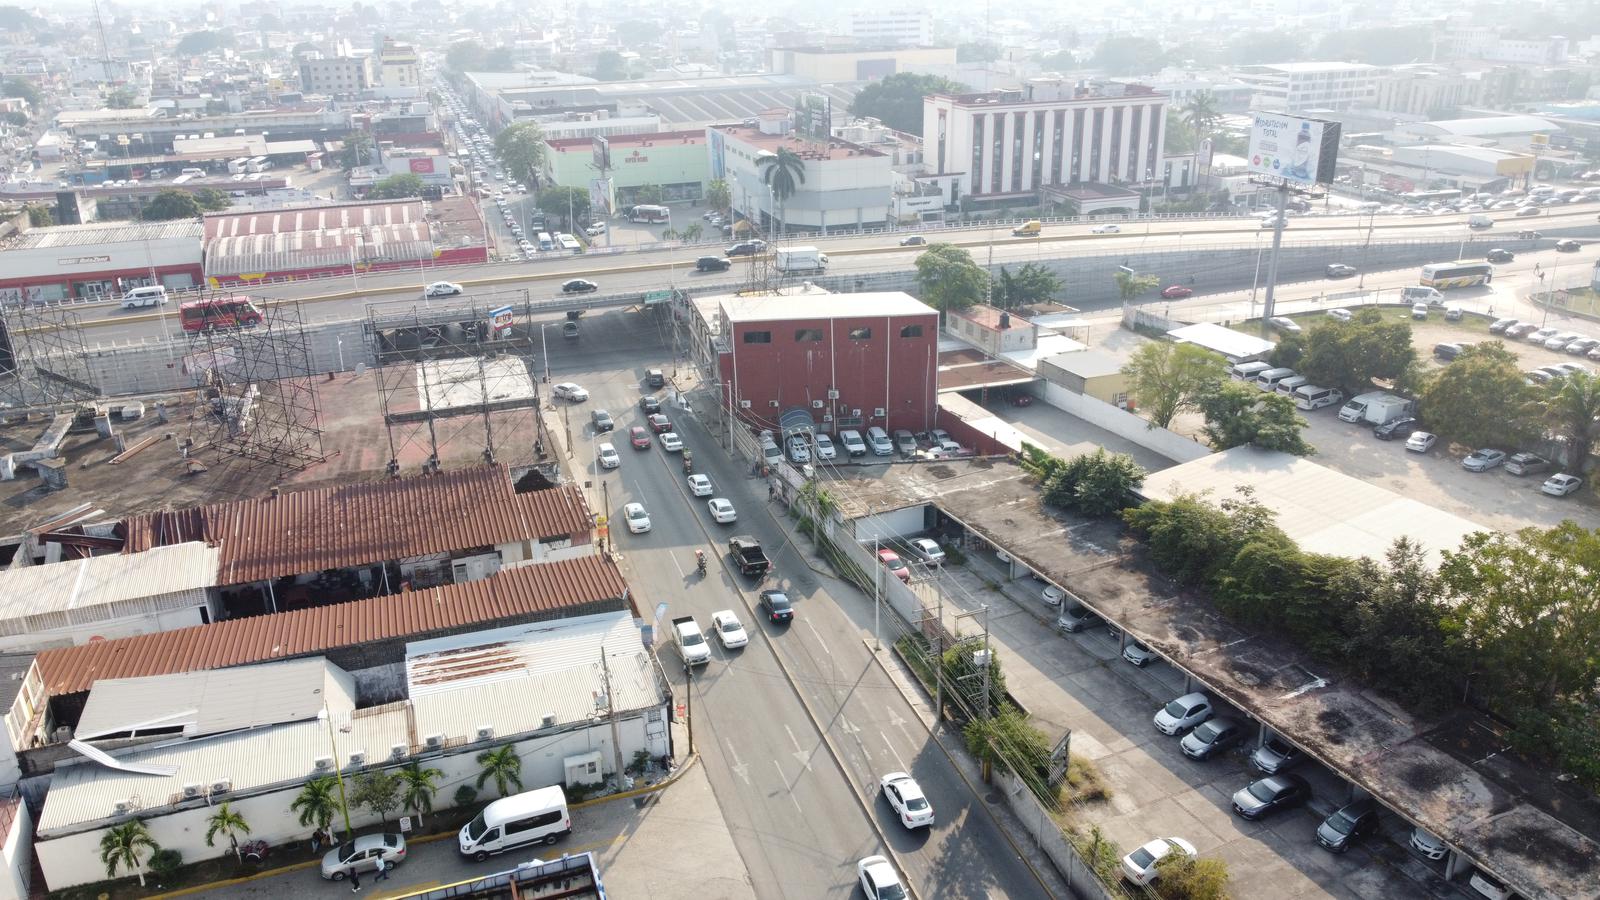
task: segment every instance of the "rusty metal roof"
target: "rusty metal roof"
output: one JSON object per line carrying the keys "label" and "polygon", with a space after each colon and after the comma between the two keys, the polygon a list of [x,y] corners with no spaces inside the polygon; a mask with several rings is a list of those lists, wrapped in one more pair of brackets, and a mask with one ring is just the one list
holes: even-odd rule
{"label": "rusty metal roof", "polygon": [[234,620],[47,651],[36,658],[48,696],[85,692],[98,679],[135,677],[213,669],[320,653],[344,646],[454,629],[477,623],[502,623],[535,613],[574,609],[593,602],[624,597],[628,586],[613,563],[597,555],[504,570],[491,577],[470,582],[310,609]]}
{"label": "rusty metal roof", "polygon": [[505,467],[496,465],[449,471],[442,474],[387,481],[343,485],[133,516],[125,521],[125,552],[137,552],[157,546],[199,539],[222,548],[217,583],[228,585],[517,541],[571,535],[577,543],[586,543],[592,520],[579,490],[571,485],[517,495]]}

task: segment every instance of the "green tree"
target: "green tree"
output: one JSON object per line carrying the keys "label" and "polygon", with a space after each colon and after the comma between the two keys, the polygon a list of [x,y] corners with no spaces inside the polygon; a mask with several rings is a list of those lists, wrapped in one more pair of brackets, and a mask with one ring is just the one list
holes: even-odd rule
{"label": "green tree", "polygon": [[483,70],[490,72],[510,72],[516,70],[516,64],[510,47],[502,45],[489,50],[483,62]]}
{"label": "green tree", "polygon": [[1152,74],[1159,71],[1165,63],[1165,55],[1158,42],[1150,38],[1127,36],[1109,36],[1099,44],[1091,61],[1092,66],[1111,75],[1129,75]]}
{"label": "green tree", "polygon": [[1063,49],[1038,58],[1038,64],[1042,71],[1051,72],[1069,72],[1077,68],[1076,56],[1071,50]]}
{"label": "green tree", "polygon": [[1232,64],[1243,65],[1283,63],[1302,59],[1307,45],[1303,37],[1287,31],[1277,30],[1242,32],[1229,41],[1227,54]]}
{"label": "green tree", "polygon": [[590,208],[589,191],[580,188],[556,185],[541,190],[537,203],[538,207],[548,215],[560,218],[565,224],[565,228],[570,231],[576,222],[587,216]]}
{"label": "green tree", "polygon": [[1001,51],[999,46],[989,41],[962,42],[956,46],[957,56],[957,62],[990,62],[1000,59]]}
{"label": "green tree", "polygon": [[141,888],[145,886],[145,881],[142,860],[159,849],[143,822],[135,820],[108,829],[102,836],[100,844],[100,855],[108,876],[115,879],[119,868],[134,872],[138,877]]}
{"label": "green tree", "polygon": [[190,192],[178,189],[167,189],[159,192],[142,210],[140,218],[149,221],[165,221],[196,218],[200,216],[202,211],[194,195]]}
{"label": "green tree", "polygon": [[1427,49],[1434,36],[1429,26],[1402,26],[1398,27],[1371,27],[1332,32],[1324,35],[1317,45],[1315,58],[1367,63],[1375,65],[1390,65],[1428,61],[1429,53]]}
{"label": "green tree", "polygon": [[1118,287],[1120,299],[1124,302],[1129,302],[1157,287],[1159,283],[1158,276],[1151,274],[1134,274],[1120,269],[1113,275]]}
{"label": "green tree", "polygon": [[1012,309],[1050,300],[1063,286],[1061,280],[1053,271],[1041,264],[1029,262],[1024,264],[1014,276],[1002,265],[994,287],[992,304],[1004,309]]}
{"label": "green tree", "polygon": [[1247,444],[1263,449],[1280,451],[1303,456],[1314,452],[1302,435],[1307,422],[1299,416],[1292,400],[1286,396],[1274,393],[1263,393],[1250,385],[1228,380],[1199,399],[1199,407],[1206,420],[1204,432],[1212,447],[1219,451]]}
{"label": "green tree", "polygon": [[1339,388],[1349,395],[1371,390],[1375,379],[1392,382],[1399,380],[1416,362],[1410,323],[1403,321],[1386,321],[1376,307],[1364,307],[1348,322],[1323,318],[1305,334],[1305,352],[1296,369],[1315,384]]}
{"label": "green tree", "polygon": [[325,776],[312,779],[306,782],[290,805],[292,811],[298,814],[298,821],[301,826],[311,826],[318,830],[328,830],[340,805],[337,785],[334,778]]}
{"label": "green tree", "polygon": [[480,791],[488,781],[494,781],[497,793],[502,797],[507,796],[509,787],[521,792],[523,786],[520,775],[522,762],[513,745],[507,744],[478,754],[476,760],[481,769],[475,784]]}
{"label": "green tree", "polygon": [[1194,131],[1183,119],[1182,111],[1169,106],[1166,112],[1166,129],[1164,135],[1164,151],[1169,154],[1184,154],[1197,150],[1197,141]]}
{"label": "green tree", "polygon": [[343,148],[340,152],[339,159],[340,165],[347,169],[377,164],[376,146],[372,134],[366,131],[351,132],[343,141]]}
{"label": "green tree", "polygon": [[1442,436],[1470,447],[1515,446],[1524,442],[1534,431],[1532,402],[1538,395],[1538,390],[1527,384],[1518,366],[1518,358],[1497,341],[1488,341],[1466,349],[1448,366],[1439,371],[1425,384],[1419,397],[1421,412],[1433,431]]}
{"label": "green tree", "polygon": [[366,773],[357,778],[350,799],[352,803],[366,808],[380,817],[380,822],[386,825],[388,814],[400,807],[403,778],[397,774],[389,771],[380,770]]}
{"label": "green tree", "polygon": [[447,49],[445,57],[447,67],[459,73],[483,71],[488,51],[479,41],[468,39],[451,43]]}
{"label": "green tree", "polygon": [[[1286,333],[1281,336],[1274,346],[1268,357],[1268,363],[1273,367],[1292,368],[1299,369],[1306,353],[1306,339],[1302,333]],[[1337,385],[1337,382],[1320,382],[1313,378],[1314,382],[1321,384]]]}
{"label": "green tree", "polygon": [[1600,434],[1600,378],[1582,370],[1554,381],[1547,388],[1547,393],[1540,405],[1545,424],[1564,439],[1568,449],[1567,471],[1581,475],[1588,464],[1593,447]]}
{"label": "green tree", "polygon": [[944,314],[954,310],[965,309],[983,300],[989,287],[989,275],[976,264],[967,250],[950,243],[932,243],[918,256],[915,262],[920,298]]}
{"label": "green tree", "polygon": [[383,199],[400,199],[420,197],[425,186],[421,177],[413,173],[402,173],[389,176],[376,182],[367,192],[366,198],[374,200]]}
{"label": "green tree", "polygon": [[919,136],[923,134],[923,98],[936,93],[959,93],[966,90],[965,86],[940,76],[911,73],[896,73],[869,84],[856,94],[850,105],[850,112],[852,116],[877,118],[885,125],[896,130]]}
{"label": "green tree", "polygon": [[1030,724],[1026,715],[1011,703],[1004,703],[997,713],[987,718],[973,717],[963,729],[963,736],[969,752],[986,765],[1000,767],[1018,776],[1040,797],[1049,797],[1050,743],[1045,733]]}
{"label": "green tree", "polygon": [[711,210],[726,214],[730,211],[732,200],[731,188],[725,179],[713,179],[706,184],[704,198],[707,205]]}
{"label": "green tree", "polygon": [[596,56],[596,66],[593,77],[600,81],[619,81],[626,80],[628,76],[627,65],[626,61],[622,54],[614,50],[603,50]]}
{"label": "green tree", "polygon": [[1169,853],[1156,862],[1157,878],[1153,885],[1155,895],[1163,900],[1230,900],[1228,886],[1230,875],[1226,862],[1214,857],[1191,858],[1183,853]]}
{"label": "green tree", "polygon": [[106,107],[112,109],[132,109],[140,106],[137,96],[130,88],[117,88],[109,93],[106,98]]}
{"label": "green tree", "polygon": [[702,237],[704,229],[700,222],[691,222],[682,229],[681,234],[681,239],[686,243],[693,243],[697,241]]}
{"label": "green tree", "polygon": [[1099,447],[1094,453],[1077,456],[1058,466],[1044,484],[1046,502],[1072,509],[1086,516],[1103,517],[1119,512],[1131,502],[1133,493],[1142,482],[1147,472],[1128,454],[1110,453]]}
{"label": "green tree", "polygon": [[50,208],[41,204],[26,204],[23,209],[29,214],[29,223],[31,227],[48,227],[54,224],[53,215]]}
{"label": "green tree", "polygon": [[227,209],[232,205],[232,199],[228,194],[217,189],[207,187],[194,192],[197,203],[201,210],[207,212],[215,212]]}
{"label": "green tree", "polygon": [[516,122],[504,130],[494,140],[495,152],[513,179],[525,185],[535,185],[546,161],[547,147],[543,133],[535,122]]}
{"label": "green tree", "polygon": [[400,794],[404,809],[417,813],[420,826],[424,816],[433,812],[433,799],[439,789],[435,782],[444,775],[438,768],[424,768],[418,763],[414,761],[395,772],[400,780]]}
{"label": "green tree", "polygon": [[661,205],[664,200],[664,189],[658,184],[645,184],[636,189],[634,200],[636,204],[649,205]]}
{"label": "green tree", "polygon": [[1150,418],[1154,427],[1167,428],[1179,412],[1198,409],[1201,398],[1214,391],[1227,377],[1228,362],[1221,355],[1194,344],[1177,344],[1166,341],[1152,341],[1141,346],[1133,353],[1121,371],[1129,380],[1129,393]]}
{"label": "green tree", "polygon": [[0,85],[0,97],[13,98],[20,98],[26,101],[30,108],[37,110],[42,100],[42,95],[38,88],[28,80],[19,77],[7,79]]}
{"label": "green tree", "polygon": [[212,30],[202,30],[189,33],[179,40],[173,51],[174,55],[185,57],[199,56],[227,46],[232,45],[232,38],[224,33]]}
{"label": "green tree", "polygon": [[1242,497],[1226,497],[1214,505],[1199,495],[1182,494],[1169,501],[1149,501],[1123,511],[1123,517],[1132,531],[1146,541],[1152,558],[1161,570],[1180,584],[1192,587],[1212,587],[1227,572],[1241,548],[1252,542],[1284,544],[1289,540],[1273,521],[1273,515],[1246,489],[1241,489]]}
{"label": "green tree", "polygon": [[238,839],[240,835],[250,835],[251,828],[242,814],[231,809],[230,801],[224,801],[207,819],[207,830],[205,834],[205,842],[208,847],[214,846],[215,838],[219,835],[227,838],[238,862],[242,863]]}
{"label": "green tree", "polygon": [[1220,103],[1215,94],[1208,90],[1195,91],[1181,113],[1184,122],[1199,139],[1203,140],[1215,132],[1221,118]]}
{"label": "green tree", "polygon": [[805,164],[801,157],[786,147],[780,146],[774,155],[761,157],[757,165],[763,170],[763,180],[771,189],[778,206],[776,213],[779,234],[784,230],[784,217],[787,202],[798,190],[799,186],[805,183]]}
{"label": "green tree", "polygon": [[1443,601],[1444,586],[1420,546],[1402,537],[1388,550],[1382,564],[1366,558],[1357,561],[1358,574],[1342,588],[1352,614],[1345,630],[1345,645],[1340,655],[1366,684],[1386,685],[1403,701],[1423,709],[1437,709],[1459,697],[1458,674],[1464,666],[1458,647],[1443,625],[1450,607]]}

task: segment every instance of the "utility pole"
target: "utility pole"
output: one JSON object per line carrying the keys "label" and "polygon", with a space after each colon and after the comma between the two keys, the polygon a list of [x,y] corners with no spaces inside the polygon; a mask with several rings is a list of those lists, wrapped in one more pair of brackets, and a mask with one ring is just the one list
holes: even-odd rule
{"label": "utility pole", "polygon": [[615,759],[615,765],[619,786],[623,783],[625,772],[624,762],[620,745],[620,730],[616,719],[613,688],[609,673],[609,668],[603,643],[600,652],[600,658],[606,694],[607,710]]}
{"label": "utility pole", "polygon": [[1278,271],[1279,255],[1286,218],[1287,202],[1289,191],[1288,184],[1279,184],[1277,190],[1276,216],[1272,242],[1261,322],[1261,333],[1264,338],[1270,333],[1270,321],[1274,313],[1276,280]]}
{"label": "utility pole", "polygon": [[693,737],[692,696],[692,667],[686,658],[684,661],[685,683],[686,715],[686,721],[689,751],[693,755],[695,747]]}
{"label": "utility pole", "polygon": [[[608,488],[608,482],[603,479],[601,480],[602,496],[601,518],[606,526],[606,535],[609,535],[610,525]],[[602,537],[602,552],[605,552],[608,542],[605,537]]]}
{"label": "utility pole", "polygon": [[942,721],[942,636],[943,632],[942,615],[943,592],[940,592],[936,608],[936,616],[934,632],[934,648],[935,652],[933,668],[935,685],[935,712],[936,722]]}
{"label": "utility pole", "polygon": [[[884,566],[875,566],[874,585],[874,652],[881,651],[880,609],[881,611],[880,585]],[[877,559],[879,551],[879,537],[874,535],[874,547],[873,558]]]}

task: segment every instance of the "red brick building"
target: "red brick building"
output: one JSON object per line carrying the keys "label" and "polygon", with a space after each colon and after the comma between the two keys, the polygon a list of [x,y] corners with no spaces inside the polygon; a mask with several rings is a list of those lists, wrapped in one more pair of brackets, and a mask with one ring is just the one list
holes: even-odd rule
{"label": "red brick building", "polygon": [[935,427],[937,377],[938,313],[904,292],[871,293],[720,298],[718,309],[718,367],[723,387],[722,402],[750,425],[776,429],[781,413],[805,408],[819,431],[878,426],[890,431],[901,427],[918,433]]}

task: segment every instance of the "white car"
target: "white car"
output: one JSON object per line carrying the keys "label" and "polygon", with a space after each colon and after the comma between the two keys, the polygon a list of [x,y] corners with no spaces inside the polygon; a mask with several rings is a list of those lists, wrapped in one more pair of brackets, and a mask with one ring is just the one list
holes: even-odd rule
{"label": "white car", "polygon": [[558,399],[566,399],[576,403],[586,401],[589,397],[587,390],[575,383],[566,382],[557,384],[552,387],[552,396]]}
{"label": "white car", "polygon": [[941,566],[945,559],[945,553],[936,541],[930,538],[918,538],[909,542],[907,551],[929,566]]}
{"label": "white car", "polygon": [[651,523],[647,512],[642,504],[636,502],[632,502],[625,505],[623,509],[623,515],[629,531],[635,534],[651,531]]}
{"label": "white car", "polygon": [[703,474],[694,474],[687,477],[688,485],[693,496],[709,496],[713,491],[713,485],[709,477]]}
{"label": "white car", "polygon": [[861,859],[858,863],[858,879],[867,900],[906,900],[909,896],[890,862],[884,856],[876,855]]}
{"label": "white car", "polygon": [[1041,592],[1042,598],[1049,606],[1059,606],[1064,598],[1065,594],[1063,590],[1053,585],[1047,584]]}
{"label": "white car", "polygon": [[1204,693],[1193,692],[1173,700],[1154,715],[1154,726],[1163,733],[1169,735],[1177,735],[1187,731],[1211,718],[1214,712],[1212,703]]}
{"label": "white car", "polygon": [[1155,657],[1148,647],[1138,640],[1129,642],[1123,651],[1122,656],[1124,660],[1140,668],[1146,667]]}
{"label": "white car", "polygon": [[814,438],[816,449],[816,455],[819,460],[831,460],[836,458],[837,454],[837,450],[829,436],[825,434],[816,434]]}
{"label": "white car", "polygon": [[1158,876],[1157,865],[1160,860],[1172,852],[1180,852],[1191,858],[1197,857],[1196,848],[1189,842],[1180,838],[1156,838],[1123,857],[1122,870],[1125,878],[1137,885],[1147,885]]}
{"label": "white car", "polygon": [[905,772],[895,772],[884,776],[880,782],[883,794],[899,818],[903,826],[909,829],[932,826],[935,821],[934,811],[916,780]]}
{"label": "white car", "polygon": [[708,501],[708,507],[715,522],[726,524],[735,522],[737,518],[736,511],[732,503],[724,498],[714,498]]}
{"label": "white car", "polygon": [[1413,432],[1408,438],[1404,446],[1407,451],[1425,453],[1432,449],[1436,442],[1437,438],[1433,433],[1425,432]]}
{"label": "white car", "polygon": [[1582,484],[1582,478],[1568,474],[1555,474],[1548,479],[1541,485],[1541,492],[1553,496],[1565,496],[1578,490]]}
{"label": "white car", "polygon": [[607,469],[613,469],[620,467],[620,457],[614,447],[611,443],[601,443],[598,448],[598,459],[601,467]]}
{"label": "white car", "polygon": [[712,616],[713,631],[717,634],[719,640],[726,650],[747,646],[748,642],[748,635],[739,619],[733,611],[729,610],[717,611]]}
{"label": "white car", "polygon": [[458,295],[464,292],[461,285],[455,283],[440,281],[428,285],[425,289],[425,296],[429,298],[451,296]]}
{"label": "white car", "polygon": [[1120,226],[1113,224],[1101,224],[1091,228],[1091,234],[1111,234],[1120,233]]}
{"label": "white car", "polygon": [[586,235],[593,236],[604,234],[607,230],[607,226],[605,222],[595,222],[587,227],[585,230]]}
{"label": "white car", "polygon": [[1353,320],[1353,315],[1350,310],[1343,308],[1334,308],[1328,310],[1326,314],[1328,317],[1343,322],[1348,322]]}
{"label": "white car", "polygon": [[661,434],[659,439],[663,450],[670,452],[678,452],[683,450],[683,443],[679,435],[674,432],[666,432]]}
{"label": "white car", "polygon": [[797,464],[810,461],[810,453],[808,444],[804,436],[800,435],[791,436],[788,442],[788,451],[791,461]]}

